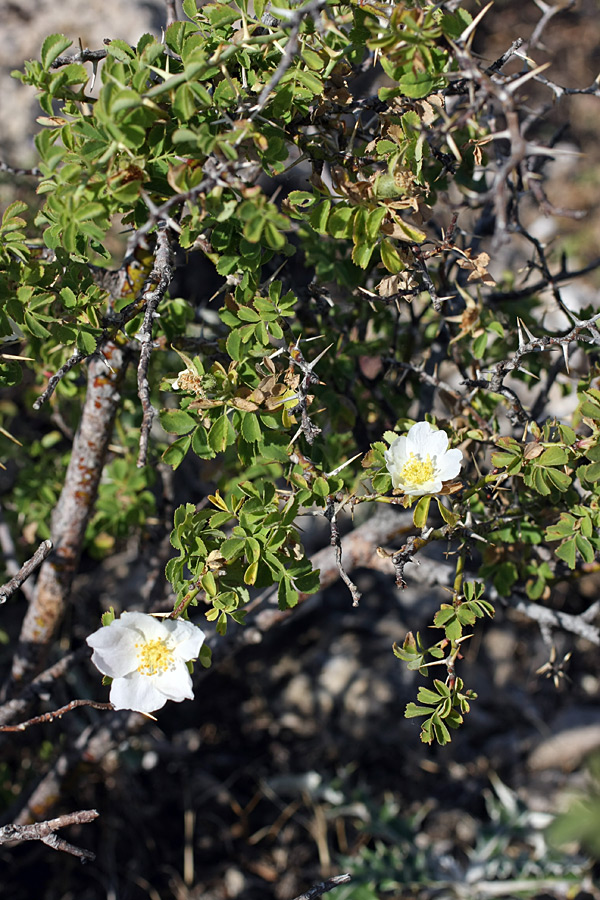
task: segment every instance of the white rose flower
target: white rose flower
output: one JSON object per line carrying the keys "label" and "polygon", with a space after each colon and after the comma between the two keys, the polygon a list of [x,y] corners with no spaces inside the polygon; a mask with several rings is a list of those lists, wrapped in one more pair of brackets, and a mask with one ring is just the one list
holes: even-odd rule
{"label": "white rose flower", "polygon": [[87,638],[87,644],[93,648],[92,662],[103,674],[112,677],[110,700],[117,709],[127,709],[148,713],[163,707],[167,700],[180,701],[193,698],[192,681],[185,662],[197,658],[205,636],[201,629],[187,621],[179,619],[161,619],[138,612],[123,612],[120,618],[113,621],[110,625],[101,627]]}
{"label": "white rose flower", "polygon": [[419,496],[438,493],[442,490],[443,482],[453,479],[459,474],[462,461],[462,452],[458,449],[448,450],[448,435],[442,430],[435,431],[428,422],[419,422],[412,426],[406,435],[399,436],[384,453],[387,468],[392,478],[393,487],[401,490],[408,496]]}

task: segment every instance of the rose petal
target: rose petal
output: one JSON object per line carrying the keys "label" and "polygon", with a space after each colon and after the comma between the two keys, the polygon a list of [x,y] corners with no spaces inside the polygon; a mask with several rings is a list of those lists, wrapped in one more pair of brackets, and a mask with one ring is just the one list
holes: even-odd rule
{"label": "rose petal", "polygon": [[453,449],[446,452],[439,467],[439,475],[442,481],[447,481],[453,479],[460,473],[463,455],[459,449]]}
{"label": "rose petal", "polygon": [[111,684],[110,699],[116,709],[127,709],[140,712],[150,713],[163,707],[168,699],[166,695],[157,690],[151,677],[140,675],[136,672],[124,678],[118,678]]}

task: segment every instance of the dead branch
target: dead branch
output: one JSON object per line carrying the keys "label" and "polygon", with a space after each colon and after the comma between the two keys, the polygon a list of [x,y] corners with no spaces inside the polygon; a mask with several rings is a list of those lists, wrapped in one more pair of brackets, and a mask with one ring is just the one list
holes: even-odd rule
{"label": "dead branch", "polygon": [[[542,626],[558,629],[575,634],[584,638],[596,646],[600,646],[600,629],[589,622],[586,612],[576,615],[546,608],[535,603],[521,598],[513,597],[509,602],[511,607],[537,623]],[[594,613],[597,612],[597,605],[593,604]]]}
{"label": "dead branch", "polygon": [[49,687],[76,663],[85,658],[89,657],[89,649],[86,645],[75,651],[67,654],[57,662],[39,675],[23,689],[19,697],[9,700],[0,707],[0,726],[5,724],[16,717],[23,714],[33,699],[48,691]]}
{"label": "dead branch", "polygon": [[337,524],[337,516],[336,503],[333,496],[328,496],[326,504],[325,518],[329,521],[331,534],[330,543],[335,549],[335,554],[336,564],[340,576],[350,591],[352,598],[354,607],[358,606],[362,595],[343,567],[342,560],[342,549],[339,531]]}
{"label": "dead branch", "polygon": [[78,857],[83,862],[95,860],[95,854],[90,851],[79,848],[58,837],[55,832],[59,829],[72,825],[88,824],[99,816],[98,811],[93,810],[83,810],[63,815],[48,821],[25,825],[13,824],[0,827],[0,845],[9,843],[14,844],[32,840],[39,840],[54,849],[68,853]]}
{"label": "dead branch", "polygon": [[77,708],[87,706],[97,709],[104,709],[113,710],[114,708],[111,702],[106,703],[98,702],[86,699],[76,699],[67,704],[59,709],[34,717],[24,722],[14,725],[4,725],[0,726],[0,732],[22,732],[32,725],[51,722],[61,718],[65,714]]}
{"label": "dead branch", "polygon": [[28,176],[41,177],[42,173],[40,169],[36,167],[30,168],[28,169],[15,167],[11,166],[5,162],[0,160],[0,172],[13,176]]}
{"label": "dead branch", "polygon": [[17,590],[22,587],[25,581],[35,572],[50,553],[53,546],[52,541],[46,540],[41,543],[33,557],[26,561],[17,573],[0,590],[0,604],[5,602]]}
{"label": "dead branch", "polygon": [[148,371],[151,353],[153,348],[152,333],[155,319],[158,315],[157,309],[167,290],[173,274],[172,255],[167,227],[164,221],[158,224],[153,268],[147,282],[155,285],[154,290],[144,290],[145,313],[142,326],[137,336],[141,345],[141,349],[137,373],[138,393],[143,412],[143,420],[141,425],[137,466],[142,468],[146,463],[149,438],[155,411],[150,401],[150,389],[148,379]]}
{"label": "dead branch", "polygon": [[348,874],[342,874],[344,875],[334,876],[323,882],[317,884],[304,893],[295,898],[295,900],[314,900],[324,894],[332,890],[336,887],[340,885],[351,881],[351,876]]}

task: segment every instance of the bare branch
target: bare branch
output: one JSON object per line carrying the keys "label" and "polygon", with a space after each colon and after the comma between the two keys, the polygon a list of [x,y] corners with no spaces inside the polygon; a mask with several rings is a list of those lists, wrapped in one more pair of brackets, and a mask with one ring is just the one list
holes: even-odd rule
{"label": "bare branch", "polygon": [[162,222],[158,224],[153,268],[147,281],[155,285],[154,290],[147,290],[144,295],[146,305],[143,323],[137,337],[141,344],[141,350],[137,373],[138,393],[142,406],[143,414],[140,436],[137,466],[142,468],[146,463],[149,438],[155,411],[150,401],[150,389],[148,379],[148,369],[153,346],[152,335],[154,321],[158,314],[157,309],[167,290],[173,274],[172,255],[166,223]]}
{"label": "bare branch", "polygon": [[317,884],[304,893],[295,898],[295,900],[314,900],[324,894],[332,890],[339,885],[350,882],[351,878],[350,874],[342,874],[344,875],[334,876],[323,882]]}
{"label": "bare branch", "polygon": [[[88,62],[97,63],[106,58],[108,54],[108,50],[90,50],[87,48],[82,48],[77,52],[68,56],[58,56],[51,64],[50,68],[58,68],[75,63],[83,63]],[[104,43],[109,44],[111,39],[105,39]]]}
{"label": "bare branch", "polygon": [[0,724],[4,724],[22,714],[28,707],[32,699],[48,691],[48,688],[77,662],[82,659],[89,657],[89,649],[86,645],[75,651],[67,654],[60,660],[36,677],[20,694],[18,698],[12,699],[0,706]]}
{"label": "bare branch", "polygon": [[0,160],[0,172],[13,176],[27,176],[42,177],[42,171],[36,167],[27,169],[15,167],[11,166],[5,162]]}
{"label": "bare branch", "polygon": [[0,827],[0,845],[9,843],[13,844],[31,840],[39,840],[54,849],[69,853],[80,858],[82,862],[95,860],[95,854],[90,851],[79,848],[58,837],[55,832],[59,829],[72,825],[78,825],[90,823],[99,816],[98,811],[93,810],[83,810],[63,815],[48,821],[25,825],[13,824]]}
{"label": "bare branch", "polygon": [[23,583],[35,572],[50,553],[53,546],[52,541],[46,540],[41,543],[33,557],[26,561],[21,568],[10,581],[0,588],[0,604],[4,603],[15,591],[22,587]]}
{"label": "bare branch", "polygon": [[98,702],[86,699],[78,699],[72,701],[59,709],[32,718],[24,722],[14,725],[4,725],[0,726],[0,732],[22,732],[32,725],[51,722],[61,718],[65,714],[79,707],[88,706],[97,709],[103,709],[114,710],[113,704]]}
{"label": "bare branch", "polygon": [[351,594],[354,607],[358,606],[362,595],[354,583],[347,574],[342,563],[342,548],[339,530],[337,524],[337,514],[335,498],[331,495],[327,497],[326,504],[325,518],[329,520],[331,533],[330,543],[335,549],[335,555],[336,563],[340,576],[348,588]]}
{"label": "bare branch", "polygon": [[600,646],[600,629],[590,624],[586,617],[586,613],[575,615],[547,608],[530,601],[514,597],[509,601],[512,608],[526,616],[540,625],[560,629],[581,636],[596,646]]}

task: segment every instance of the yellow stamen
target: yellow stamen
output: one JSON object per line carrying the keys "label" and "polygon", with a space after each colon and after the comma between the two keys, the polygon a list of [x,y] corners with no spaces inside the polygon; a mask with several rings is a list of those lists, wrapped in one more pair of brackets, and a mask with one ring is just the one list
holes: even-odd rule
{"label": "yellow stamen", "polygon": [[410,457],[401,469],[401,476],[402,480],[405,484],[419,486],[429,481],[433,478],[435,470],[433,463],[429,454],[422,458],[411,452]]}
{"label": "yellow stamen", "polygon": [[136,644],[138,663],[137,671],[143,675],[156,675],[161,674],[173,666],[173,651],[170,649],[165,640],[157,638],[145,642]]}

